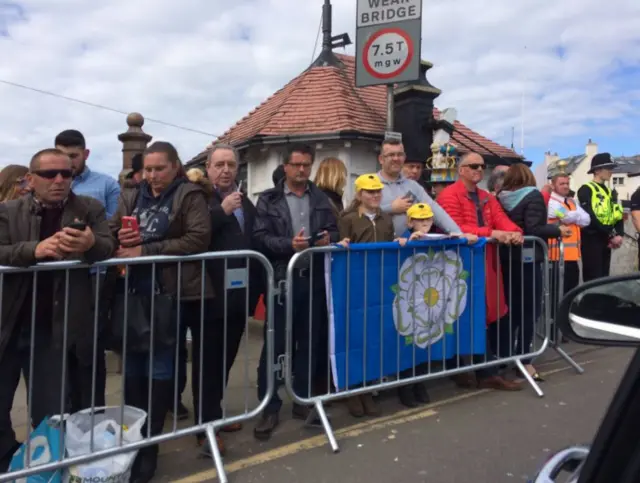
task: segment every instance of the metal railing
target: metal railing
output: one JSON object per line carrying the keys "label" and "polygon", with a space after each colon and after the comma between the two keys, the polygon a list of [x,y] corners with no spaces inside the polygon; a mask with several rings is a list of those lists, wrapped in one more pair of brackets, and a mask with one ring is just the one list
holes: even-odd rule
{"label": "metal railing", "polygon": [[[565,259],[565,245],[560,237],[557,241],[556,247],[550,247],[549,252],[553,259],[549,263],[550,296],[549,300],[550,306],[550,319],[549,346],[579,374],[584,373],[584,369],[561,347],[562,341],[562,335],[557,326],[554,322],[556,313],[565,293],[566,268]],[[579,285],[579,268],[576,261],[575,271],[576,281]],[[538,335],[543,336],[539,331]]]}
{"label": "metal railing", "polygon": [[[199,435],[203,443],[208,443],[220,480],[227,482],[222,459],[216,440],[216,431],[224,426],[249,420],[259,415],[269,402],[274,389],[273,348],[273,304],[267,303],[265,346],[267,357],[266,388],[264,397],[255,406],[249,394],[256,387],[249,379],[248,329],[250,286],[249,266],[254,263],[262,266],[267,301],[274,298],[274,271],[264,254],[243,250],[230,252],[214,252],[188,256],[154,256],[109,260],[92,265],[109,268],[108,275],[117,268],[122,273],[111,281],[98,276],[90,279],[88,266],[75,262],[51,262],[26,268],[0,267],[0,314],[5,313],[3,306],[20,303],[5,296],[7,287],[21,287],[24,307],[12,313],[19,324],[11,328],[0,321],[0,335],[10,334],[10,344],[5,344],[3,359],[20,357],[14,348],[23,345],[28,354],[28,367],[23,369],[27,387],[27,442],[42,418],[84,409],[90,419],[90,444],[83,455],[66,456],[64,431],[59,432],[60,459],[39,465],[32,464],[31,444],[25,445],[24,468],[0,475],[0,482],[12,481],[45,472],[68,470],[89,463],[133,452],[149,446],[190,435]],[[147,415],[146,429],[137,442],[124,441],[122,430],[114,447],[100,449],[95,446],[94,424],[100,419],[105,401],[104,349],[102,319],[105,309],[109,312],[111,333],[121,325],[121,341],[111,348],[122,355],[121,400],[110,411],[124,421],[125,406],[142,406]],[[200,368],[194,372],[199,389],[194,395],[197,420],[185,428],[178,428],[176,409],[186,382],[184,347],[186,336],[185,324],[190,327],[193,337],[195,360]],[[231,364],[243,359],[244,363],[242,390],[244,394],[244,407],[228,407],[227,381]],[[90,381],[89,405],[74,408],[70,399],[80,387],[78,380],[71,377],[71,361],[83,358],[90,372],[85,374],[84,382]],[[219,263],[215,276],[224,277],[224,292],[211,299],[205,296],[207,265],[211,263]],[[184,270],[195,270],[200,276],[198,295],[185,296],[183,282]],[[166,281],[168,272],[175,275],[176,292],[167,299],[156,283]],[[55,392],[55,404],[42,405],[35,397],[47,396],[46,390],[36,384],[60,385]],[[163,377],[171,382],[171,405],[167,404],[155,383]],[[143,313],[147,314],[150,326],[142,337],[132,323]],[[60,326],[45,334],[42,321],[56,319]],[[165,412],[173,410],[172,428],[163,433]],[[79,355],[81,335],[90,347],[84,356]],[[145,381],[147,385],[134,399],[135,383]],[[221,370],[220,374],[205,374],[209,363]],[[149,287],[146,305],[141,302],[142,286]],[[209,413],[213,420],[202,414],[219,403],[219,412]],[[147,350],[133,345],[148,336]],[[108,296],[106,288],[112,281],[114,292]],[[86,297],[93,293],[95,298],[87,306]],[[162,330],[161,324],[170,323],[170,330]],[[219,335],[219,343],[212,337],[213,331]],[[211,402],[212,392],[221,397]],[[159,416],[153,420],[154,405]],[[49,366],[48,372],[37,373]],[[170,309],[171,316],[162,312]]]}
{"label": "metal railing", "polygon": [[[521,381],[513,381],[509,365],[542,397],[543,392],[525,366],[526,362],[539,356],[545,351],[549,338],[549,265],[546,241],[533,237],[526,237],[523,247],[497,246],[492,240],[482,240],[475,246],[457,242],[429,241],[408,243],[404,248],[397,243],[369,244],[353,244],[347,249],[335,246],[310,248],[294,255],[287,268],[285,386],[295,403],[315,408],[308,420],[318,417],[334,452],[339,448],[323,405],[328,402],[436,379],[478,371],[478,386],[506,382],[511,390]],[[317,377],[317,359],[326,365],[327,390],[313,391],[311,382]],[[330,323],[323,329],[313,299],[326,295]],[[325,330],[330,347],[326,350],[314,336],[322,338],[318,330]],[[534,336],[536,323],[545,330],[541,342]],[[505,312],[506,302],[513,310]]]}

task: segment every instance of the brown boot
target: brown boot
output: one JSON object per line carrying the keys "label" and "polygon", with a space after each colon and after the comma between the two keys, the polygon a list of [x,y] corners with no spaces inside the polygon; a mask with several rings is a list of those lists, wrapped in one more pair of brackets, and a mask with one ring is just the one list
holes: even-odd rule
{"label": "brown boot", "polygon": [[365,416],[365,410],[361,401],[360,396],[351,396],[346,401],[349,412],[353,417],[359,418]]}
{"label": "brown boot", "polygon": [[485,378],[478,381],[478,388],[485,389],[490,389],[506,391],[519,391],[523,389],[522,384],[514,381],[510,381],[498,375]]}
{"label": "brown boot", "polygon": [[474,373],[470,372],[468,373],[463,373],[451,376],[451,380],[455,382],[458,387],[463,388],[472,388],[477,386],[477,381]]}
{"label": "brown boot", "polygon": [[380,413],[377,404],[374,400],[371,394],[365,394],[360,396],[361,402],[364,409],[365,414],[372,416],[379,416]]}

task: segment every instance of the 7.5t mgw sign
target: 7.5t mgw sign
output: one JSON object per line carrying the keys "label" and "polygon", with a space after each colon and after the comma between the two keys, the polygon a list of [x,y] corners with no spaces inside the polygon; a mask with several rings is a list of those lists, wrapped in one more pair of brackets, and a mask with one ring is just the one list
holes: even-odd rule
{"label": "7.5t mgw sign", "polygon": [[357,9],[356,54],[356,87],[362,87],[381,84],[390,84],[418,80],[420,73],[420,56],[422,0],[358,0]]}

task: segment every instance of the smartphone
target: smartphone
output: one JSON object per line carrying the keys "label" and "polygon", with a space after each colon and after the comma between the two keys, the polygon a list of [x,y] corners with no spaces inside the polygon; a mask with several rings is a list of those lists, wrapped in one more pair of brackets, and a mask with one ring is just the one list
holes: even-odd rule
{"label": "smartphone", "polygon": [[306,238],[307,243],[308,242],[310,246],[312,246],[319,240],[324,236],[324,232],[321,231],[311,236],[307,237]]}
{"label": "smartphone", "polygon": [[122,220],[122,228],[125,228],[130,229],[134,231],[139,231],[139,227],[138,222],[136,217],[132,216],[124,216],[120,219]]}
{"label": "smartphone", "polygon": [[84,231],[86,228],[88,223],[79,221],[75,221],[67,225],[67,227],[81,231]]}
{"label": "smartphone", "polygon": [[411,202],[415,202],[416,198],[416,197],[413,193],[413,192],[409,190],[404,196],[404,198],[406,198],[410,200]]}

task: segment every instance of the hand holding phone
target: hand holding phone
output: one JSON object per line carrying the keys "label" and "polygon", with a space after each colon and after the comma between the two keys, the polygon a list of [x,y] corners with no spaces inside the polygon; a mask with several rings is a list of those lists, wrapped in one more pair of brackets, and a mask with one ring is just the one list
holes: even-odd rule
{"label": "hand holding phone", "polygon": [[304,228],[302,228],[297,235],[293,237],[292,242],[292,247],[296,252],[301,251],[309,247],[309,243],[310,237],[304,237]]}
{"label": "hand holding phone", "polygon": [[119,242],[122,247],[131,247],[139,245],[142,243],[138,221],[136,217],[130,216],[123,216],[121,219],[122,228],[118,232],[118,238]]}
{"label": "hand holding phone", "polygon": [[88,250],[94,245],[95,241],[94,235],[90,229],[87,229],[87,223],[77,219],[71,223],[64,227],[59,234],[58,239],[59,243],[58,248],[63,254],[82,253]]}
{"label": "hand holding phone", "polygon": [[68,228],[71,228],[76,230],[83,231],[85,230],[87,226],[86,222],[78,221],[80,220],[75,220],[75,221],[67,225]]}
{"label": "hand holding phone", "polygon": [[139,232],[139,227],[138,222],[136,217],[132,216],[124,216],[121,218],[122,224],[122,228],[125,229],[131,230],[137,232]]}

